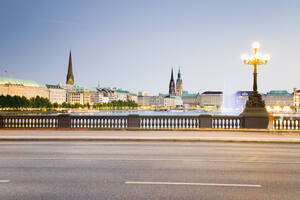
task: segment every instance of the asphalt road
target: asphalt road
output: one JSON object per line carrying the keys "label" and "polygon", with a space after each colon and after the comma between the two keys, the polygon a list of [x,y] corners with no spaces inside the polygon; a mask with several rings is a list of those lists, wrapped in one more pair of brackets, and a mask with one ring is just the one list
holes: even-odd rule
{"label": "asphalt road", "polygon": [[98,199],[126,199],[130,200],[139,199],[194,199],[233,200],[237,199],[248,200],[295,200],[300,199],[300,144],[232,143],[200,143],[130,142],[0,142],[0,200],[16,200],[23,199],[34,200],[47,199],[56,200]]}

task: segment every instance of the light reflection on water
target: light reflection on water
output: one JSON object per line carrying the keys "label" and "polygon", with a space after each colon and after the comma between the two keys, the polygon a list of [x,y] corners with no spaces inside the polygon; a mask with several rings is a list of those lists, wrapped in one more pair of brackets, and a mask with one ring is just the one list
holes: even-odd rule
{"label": "light reflection on water", "polygon": [[[74,112],[69,114],[77,116],[80,115],[103,116],[124,116],[138,114],[136,115],[147,116],[196,116],[202,115],[223,116],[236,116],[240,115],[241,111],[234,111],[229,112],[225,111],[208,111],[206,112],[198,110],[179,110],[159,111],[140,111],[134,110],[136,111],[105,111],[85,112]],[[300,113],[273,113],[272,115],[275,117],[300,117]]]}
{"label": "light reflection on water", "polygon": [[190,116],[209,115],[228,115],[232,116],[235,115],[237,116],[241,113],[227,113],[229,114],[219,111],[209,111],[205,112],[198,110],[171,110],[169,111],[106,111],[92,112],[72,113],[69,114],[73,115],[92,115],[97,116],[101,115],[110,116],[126,116],[130,114],[135,114],[143,116],[147,115],[154,116],[154,115],[159,116]]}

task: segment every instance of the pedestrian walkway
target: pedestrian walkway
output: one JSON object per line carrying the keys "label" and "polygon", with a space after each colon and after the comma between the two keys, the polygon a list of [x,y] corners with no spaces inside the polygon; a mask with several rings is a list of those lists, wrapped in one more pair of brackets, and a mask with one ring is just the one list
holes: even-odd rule
{"label": "pedestrian walkway", "polygon": [[189,142],[193,141],[198,142],[204,141],[219,142],[265,142],[300,143],[300,135],[296,132],[276,132],[234,131],[159,131],[77,131],[71,130],[67,131],[47,130],[17,130],[0,130],[0,141],[17,140],[36,140],[46,141],[49,140],[61,141],[74,140],[81,140],[118,141],[168,141]]}

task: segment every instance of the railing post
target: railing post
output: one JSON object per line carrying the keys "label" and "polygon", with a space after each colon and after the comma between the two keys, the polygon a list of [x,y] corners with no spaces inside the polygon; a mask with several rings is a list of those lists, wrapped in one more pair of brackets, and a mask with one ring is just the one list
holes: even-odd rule
{"label": "railing post", "polygon": [[3,128],[4,126],[4,117],[0,115],[0,128]]}
{"label": "railing post", "polygon": [[212,128],[212,116],[210,115],[200,115],[199,118],[199,128]]}
{"label": "railing post", "polygon": [[71,128],[71,116],[68,114],[62,114],[58,115],[58,128]]}
{"label": "railing post", "polygon": [[127,124],[128,122],[127,127],[130,128],[140,128],[140,116],[138,115],[131,114],[127,116]]}

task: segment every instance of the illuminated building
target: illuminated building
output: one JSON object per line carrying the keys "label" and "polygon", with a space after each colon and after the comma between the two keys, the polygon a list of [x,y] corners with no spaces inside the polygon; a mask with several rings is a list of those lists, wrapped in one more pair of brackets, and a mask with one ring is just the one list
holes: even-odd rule
{"label": "illuminated building", "polygon": [[293,105],[298,109],[300,106],[300,90],[297,90],[297,88],[294,88],[293,99]]}
{"label": "illuminated building", "polygon": [[201,94],[200,106],[205,107],[220,108],[222,106],[223,98],[223,92],[219,91],[206,91]]}
{"label": "illuminated building", "polygon": [[236,108],[243,109],[245,108],[247,100],[248,100],[248,98],[252,91],[239,91],[235,93],[235,104]]}
{"label": "illuminated building", "polygon": [[33,97],[40,96],[40,97],[49,98],[49,92],[48,88],[43,85],[40,85],[34,81],[30,80],[17,79],[15,78],[0,77],[0,95],[21,96],[23,96],[29,99]]}

